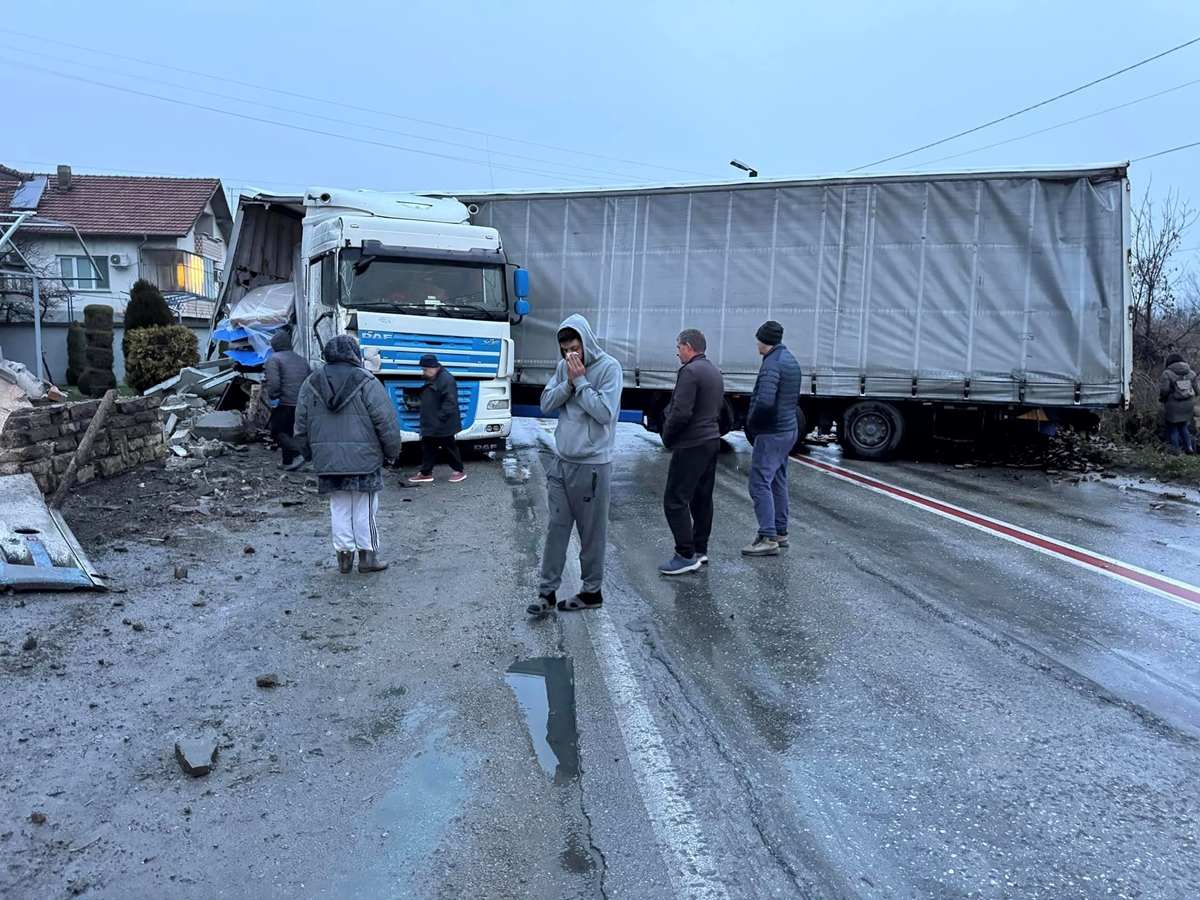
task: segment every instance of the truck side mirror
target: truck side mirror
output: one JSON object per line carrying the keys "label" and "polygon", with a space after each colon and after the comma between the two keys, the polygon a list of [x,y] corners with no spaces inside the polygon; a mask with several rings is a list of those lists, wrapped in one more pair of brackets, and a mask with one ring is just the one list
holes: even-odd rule
{"label": "truck side mirror", "polygon": [[528,271],[521,268],[518,268],[513,271],[513,290],[514,294],[519,300],[523,300],[529,296],[529,276]]}
{"label": "truck side mirror", "polygon": [[518,299],[514,305],[514,311],[518,316],[523,317],[529,314],[531,310],[531,305],[526,299]]}

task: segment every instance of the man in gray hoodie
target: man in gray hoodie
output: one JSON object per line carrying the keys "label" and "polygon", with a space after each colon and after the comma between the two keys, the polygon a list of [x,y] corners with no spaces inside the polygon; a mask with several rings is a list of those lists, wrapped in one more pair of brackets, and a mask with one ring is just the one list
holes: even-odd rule
{"label": "man in gray hoodie", "polygon": [[[596,608],[602,604],[601,588],[605,557],[612,460],[622,387],[621,364],[602,350],[585,317],[573,314],[561,324],[557,337],[563,358],[542,394],[540,404],[544,415],[559,414],[555,432],[556,456],[547,470],[549,521],[541,569],[538,599],[527,608],[530,615],[541,615],[555,608],[566,610]],[[582,584],[579,594],[558,602],[556,592],[561,584],[572,527],[579,531]]]}

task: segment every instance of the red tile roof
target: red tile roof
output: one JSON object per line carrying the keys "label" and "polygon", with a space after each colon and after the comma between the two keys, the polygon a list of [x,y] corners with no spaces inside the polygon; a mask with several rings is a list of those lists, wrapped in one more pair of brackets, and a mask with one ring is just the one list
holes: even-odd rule
{"label": "red tile roof", "polygon": [[[189,232],[206,205],[221,189],[220,179],[116,176],[77,174],[72,176],[70,190],[59,191],[57,174],[49,174],[47,186],[37,207],[37,216],[74,224],[81,233],[96,235],[143,235],[181,237]],[[0,213],[9,211],[18,182],[0,179]]]}

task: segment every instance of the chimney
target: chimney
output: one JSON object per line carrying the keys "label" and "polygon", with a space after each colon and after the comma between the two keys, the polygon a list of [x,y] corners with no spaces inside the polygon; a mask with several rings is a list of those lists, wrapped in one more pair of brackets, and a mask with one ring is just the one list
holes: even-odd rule
{"label": "chimney", "polygon": [[58,190],[63,191],[71,190],[72,185],[72,172],[70,166],[66,165],[60,165],[57,167],[58,185]]}

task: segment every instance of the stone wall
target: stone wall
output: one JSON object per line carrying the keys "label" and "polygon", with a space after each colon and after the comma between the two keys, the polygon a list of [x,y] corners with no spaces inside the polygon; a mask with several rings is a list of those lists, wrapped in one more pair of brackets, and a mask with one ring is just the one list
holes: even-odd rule
{"label": "stone wall", "polygon": [[[41,405],[15,411],[7,418],[0,433],[0,476],[22,473],[32,473],[43,493],[50,494],[56,489],[101,402],[94,400],[85,402]],[[160,395],[118,400],[93,444],[90,456],[77,470],[77,482],[85,482],[97,477],[108,477],[139,464],[162,459],[165,455]]]}

